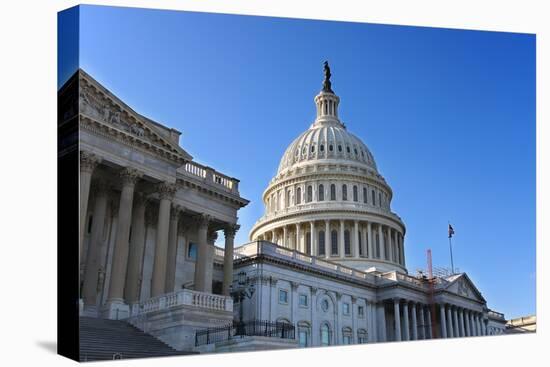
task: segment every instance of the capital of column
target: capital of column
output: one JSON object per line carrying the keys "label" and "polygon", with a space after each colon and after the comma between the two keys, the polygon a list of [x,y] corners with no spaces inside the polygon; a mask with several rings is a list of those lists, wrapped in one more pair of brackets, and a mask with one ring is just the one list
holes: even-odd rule
{"label": "capital of column", "polygon": [[100,162],[101,164],[102,158],[96,155],[86,151],[81,150],[80,153],[80,171],[83,172],[91,173]]}
{"label": "capital of column", "polygon": [[172,200],[175,194],[176,190],[176,185],[174,184],[169,183],[165,182],[162,182],[156,186],[156,190],[159,195],[160,199],[167,199]]}
{"label": "capital of column", "polygon": [[294,291],[298,288],[299,284],[298,282],[290,282],[291,286],[291,290]]}
{"label": "capital of column", "polygon": [[138,179],[142,177],[142,173],[135,169],[127,167],[127,168],[122,169],[119,174],[120,177],[124,186],[134,186]]}
{"label": "capital of column", "polygon": [[228,224],[224,229],[224,235],[227,239],[229,237],[234,238],[236,234],[236,232],[240,229],[240,225],[236,224]]}
{"label": "capital of column", "polygon": [[210,244],[214,244],[218,237],[218,236],[217,232],[212,230],[213,231],[209,231],[207,235],[207,242]]}
{"label": "capital of column", "polygon": [[212,218],[210,215],[205,214],[201,214],[195,217],[195,221],[198,226],[200,229],[204,229],[207,228]]}

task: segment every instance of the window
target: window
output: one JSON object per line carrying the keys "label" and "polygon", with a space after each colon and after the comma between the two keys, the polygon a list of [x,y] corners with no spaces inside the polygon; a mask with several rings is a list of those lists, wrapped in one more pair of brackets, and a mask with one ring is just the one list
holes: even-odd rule
{"label": "window", "polygon": [[362,239],[362,234],[360,230],[358,238],[359,244],[358,242],[359,252],[359,256],[363,256],[363,252]]}
{"label": "window", "polygon": [[343,344],[346,345],[350,345],[351,343],[351,337],[348,335],[344,335],[343,338]]}
{"label": "window", "polygon": [[297,205],[300,204],[301,204],[301,189],[299,186],[296,190],[296,196],[295,201]]}
{"label": "window", "polygon": [[349,315],[350,313],[350,304],[348,303],[343,303],[343,314],[345,315]]}
{"label": "window", "polygon": [[364,316],[364,307],[362,306],[358,306],[358,316],[359,318],[363,318]]}
{"label": "window", "polygon": [[329,145],[329,151],[333,151],[333,145],[331,145],[333,144]]}
{"label": "window", "polygon": [[350,153],[350,148],[348,145],[346,148],[347,153]]}
{"label": "window", "polygon": [[352,330],[348,327],[344,328],[343,328],[342,332],[343,338],[343,343],[344,345],[348,345],[352,343]]}
{"label": "window", "polygon": [[326,346],[330,345],[330,331],[329,327],[326,323],[321,326],[321,344],[322,346]]}
{"label": "window", "polygon": [[345,183],[342,187],[342,200],[345,201],[347,200],[347,186]]}
{"label": "window", "polygon": [[377,233],[375,237],[376,239],[376,258],[380,258],[380,237],[378,233]]}
{"label": "window", "polygon": [[319,248],[318,249],[318,254],[319,256],[323,256],[326,254],[325,245],[325,232],[323,231],[319,231],[318,244]]}
{"label": "window", "polygon": [[354,151],[355,155],[358,155],[358,152],[356,148],[354,148]]}
{"label": "window", "polygon": [[188,250],[187,257],[193,260],[196,260],[197,258],[197,244],[190,242],[189,242],[188,246]]}
{"label": "window", "polygon": [[358,200],[358,190],[357,186],[354,185],[353,188],[353,201],[357,202]]}
{"label": "window", "polygon": [[311,234],[312,233],[308,232],[306,234],[306,247],[305,251],[307,255],[311,254]]}
{"label": "window", "polygon": [[279,303],[287,304],[288,302],[288,292],[285,290],[280,289],[279,292]]}
{"label": "window", "polygon": [[291,192],[290,190],[287,191],[286,200],[286,207],[289,207],[290,206],[290,202]]}
{"label": "window", "polygon": [[300,294],[299,297],[299,305],[303,307],[307,307],[308,305],[308,296],[304,294]]}
{"label": "window", "polygon": [[350,234],[349,230],[345,230],[344,233],[344,237],[345,255],[347,256],[351,256],[351,249],[350,238]]}
{"label": "window", "polygon": [[320,184],[318,187],[318,201],[324,201],[324,185]]}
{"label": "window", "polygon": [[327,312],[329,307],[329,303],[327,299],[324,299],[321,304],[321,309],[325,312]]}
{"label": "window", "polygon": [[330,189],[330,200],[336,200],[336,191],[335,184],[331,184]]}
{"label": "window", "polygon": [[375,200],[375,194],[374,190],[371,191],[372,197],[372,205],[376,205]]}
{"label": "window", "polygon": [[323,152],[324,150],[324,146],[322,143],[320,146],[320,151]]}
{"label": "window", "polygon": [[378,204],[381,208],[382,204],[382,197],[380,192],[379,195],[379,202],[378,203],[380,204]]}
{"label": "window", "polygon": [[299,347],[301,347],[303,348],[308,346],[308,333],[307,329],[304,329],[300,328],[299,331]]}
{"label": "window", "polygon": [[364,344],[368,342],[367,334],[366,330],[362,329],[358,330],[358,336],[357,334],[358,339],[358,343],[360,344]]}
{"label": "window", "polygon": [[312,187],[310,184],[307,188],[307,201],[305,202],[311,202],[313,197],[312,191]]}
{"label": "window", "polygon": [[331,235],[331,255],[337,255],[338,253],[338,237],[337,232],[336,230],[332,230]]}
{"label": "window", "polygon": [[342,152],[342,146],[340,145],[338,145],[338,151],[341,152]]}
{"label": "window", "polygon": [[315,150],[315,146],[312,145],[311,148],[311,149],[312,154]]}
{"label": "window", "polygon": [[365,204],[368,203],[368,199],[367,190],[366,188],[363,188],[363,201]]}

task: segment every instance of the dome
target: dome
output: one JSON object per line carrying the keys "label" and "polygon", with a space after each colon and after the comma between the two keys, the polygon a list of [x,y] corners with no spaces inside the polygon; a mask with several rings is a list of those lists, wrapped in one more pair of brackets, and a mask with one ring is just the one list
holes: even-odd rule
{"label": "dome", "polygon": [[315,123],[307,130],[292,142],[285,152],[280,162],[277,175],[284,174],[295,165],[301,165],[309,163],[315,163],[320,160],[327,161],[333,160],[340,162],[345,161],[369,168],[377,172],[377,168],[374,158],[368,148],[358,137],[347,131],[346,127],[342,123],[335,121],[330,122]]}
{"label": "dome", "polygon": [[379,172],[373,156],[367,146],[340,121],[338,114],[339,98],[331,88],[329,67],[325,63],[325,78],[322,89],[314,99],[317,109],[315,121],[291,143],[282,156],[277,173],[269,183],[262,196],[265,212],[254,225],[249,235],[251,240],[268,241],[310,256],[361,270],[392,271],[406,272],[404,249],[405,226],[400,217],[391,211],[392,190]]}

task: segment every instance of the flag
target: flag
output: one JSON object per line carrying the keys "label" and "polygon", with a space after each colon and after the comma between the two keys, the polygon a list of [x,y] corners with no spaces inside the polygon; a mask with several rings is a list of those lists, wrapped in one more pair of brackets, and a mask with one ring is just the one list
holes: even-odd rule
{"label": "flag", "polygon": [[449,224],[448,230],[448,234],[449,238],[453,238],[452,237],[454,234],[455,233],[453,227]]}

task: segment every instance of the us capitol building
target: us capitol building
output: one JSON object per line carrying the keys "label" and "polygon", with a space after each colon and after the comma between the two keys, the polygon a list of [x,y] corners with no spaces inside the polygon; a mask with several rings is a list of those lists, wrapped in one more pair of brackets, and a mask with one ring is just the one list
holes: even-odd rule
{"label": "us capitol building", "polygon": [[[81,69],[59,91],[61,120],[70,118],[78,109],[80,165],[80,203],[81,335],[87,335],[85,327],[101,329],[102,322],[122,323],[153,337],[177,351],[200,352],[218,352],[478,336],[502,333],[505,328],[504,315],[489,309],[486,301],[466,273],[432,276],[408,274],[405,257],[406,227],[402,219],[391,210],[392,189],[381,174],[369,149],[339,118],[339,98],[332,89],[330,68],[326,62],[323,88],[315,98],[316,117],[310,127],[292,142],[282,156],[277,173],[261,196],[266,210],[250,231],[250,243],[234,247],[238,210],[249,203],[239,193],[239,180],[197,163],[179,144],[179,132],[139,114]],[[81,336],[81,353],[94,356],[94,339],[86,345]],[[219,235],[224,234],[224,248],[213,245]],[[117,351],[124,358],[131,354]]]}

